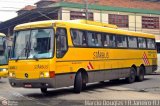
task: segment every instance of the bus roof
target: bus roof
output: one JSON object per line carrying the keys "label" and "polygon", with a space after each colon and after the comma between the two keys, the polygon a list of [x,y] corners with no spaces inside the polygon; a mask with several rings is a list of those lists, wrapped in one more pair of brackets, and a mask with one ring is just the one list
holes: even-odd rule
{"label": "bus roof", "polygon": [[7,36],[5,34],[1,33],[0,32],[0,36]]}
{"label": "bus roof", "polygon": [[83,29],[87,30],[96,31],[98,32],[100,27],[101,31],[102,32],[107,32],[113,34],[127,35],[132,36],[146,37],[149,38],[154,38],[156,37],[152,34],[145,33],[139,32],[130,31],[119,29],[118,28],[116,25],[109,24],[98,22],[93,21],[79,20],[61,21],[63,20],[50,20],[48,21],[42,21],[32,22],[18,25],[13,29],[16,30],[21,30],[28,29],[39,28],[52,27],[56,25],[64,27],[68,26],[72,28],[82,29],[83,31]]}

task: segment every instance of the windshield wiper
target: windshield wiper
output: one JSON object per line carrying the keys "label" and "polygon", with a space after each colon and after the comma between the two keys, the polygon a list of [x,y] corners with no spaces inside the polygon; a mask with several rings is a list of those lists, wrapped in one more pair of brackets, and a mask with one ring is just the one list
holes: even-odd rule
{"label": "windshield wiper", "polygon": [[18,55],[17,59],[15,60],[16,62],[20,59],[19,58],[26,49],[27,51],[27,48],[23,48],[23,49],[20,54],[21,55]]}
{"label": "windshield wiper", "polygon": [[25,56],[28,51],[26,50],[28,50],[27,46],[28,48],[28,43],[27,41],[25,48],[23,48],[20,54],[20,55],[19,54],[16,60],[16,63],[19,59],[19,58],[25,50]]}

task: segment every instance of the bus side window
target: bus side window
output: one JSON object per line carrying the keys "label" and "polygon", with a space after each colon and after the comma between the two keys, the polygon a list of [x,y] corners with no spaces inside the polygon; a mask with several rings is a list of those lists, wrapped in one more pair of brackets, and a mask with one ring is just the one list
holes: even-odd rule
{"label": "bus side window", "polygon": [[112,35],[109,35],[109,46],[112,47],[116,47],[116,36]]}
{"label": "bus side window", "polygon": [[137,38],[132,36],[128,36],[128,44],[129,48],[137,48],[138,47],[137,44]]}
{"label": "bus side window", "polygon": [[87,32],[87,34],[88,46],[92,46],[90,47],[97,46],[95,44],[95,40],[93,36],[94,36],[94,33],[90,32]]}
{"label": "bus side window", "polygon": [[110,45],[109,35],[107,34],[103,34],[103,45],[104,47],[108,47],[112,45]]}
{"label": "bus side window", "polygon": [[96,45],[96,46],[101,47],[102,47],[102,34],[100,33],[96,33],[96,36],[95,36],[97,40]]}
{"label": "bus side window", "polygon": [[139,48],[146,48],[146,42],[145,38],[138,38],[138,44]]}
{"label": "bus side window", "polygon": [[127,47],[127,41],[126,36],[119,36],[118,34],[117,39],[117,47]]}
{"label": "bus side window", "polygon": [[153,39],[147,39],[147,45],[148,49],[155,49],[155,40]]}
{"label": "bus side window", "polygon": [[89,47],[102,47],[102,41],[101,37],[102,37],[100,33],[89,32],[88,30],[87,35],[88,40],[87,38]]}
{"label": "bus side window", "polygon": [[62,28],[57,28],[56,37],[56,52],[57,58],[62,58],[66,53],[68,49],[67,40],[67,33],[66,29]]}
{"label": "bus side window", "polygon": [[71,35],[74,47],[75,46],[83,46],[83,47],[87,46],[86,38],[85,31],[80,30],[76,29],[71,29]]}

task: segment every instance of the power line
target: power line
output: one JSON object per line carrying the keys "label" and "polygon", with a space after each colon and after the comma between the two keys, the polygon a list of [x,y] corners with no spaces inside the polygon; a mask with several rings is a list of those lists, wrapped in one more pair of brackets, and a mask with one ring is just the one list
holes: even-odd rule
{"label": "power line", "polygon": [[0,8],[0,11],[3,12],[3,11],[6,12],[15,12],[21,9],[4,9]]}
{"label": "power line", "polygon": [[[58,9],[55,9],[55,10],[46,14],[41,13],[41,15],[40,12],[41,11],[35,11],[33,12],[39,13],[41,16],[36,17],[29,19],[32,20],[38,18],[43,16],[43,18],[45,14],[46,18],[50,19],[51,21],[52,19],[53,18],[49,18],[47,15],[47,14],[56,13]],[[33,14],[30,14],[26,15],[16,20],[14,20],[14,22],[9,23],[12,24],[8,27],[1,28],[0,30],[7,29],[13,26],[14,26],[16,25],[11,25],[14,23],[20,20],[30,16],[31,15]],[[42,14],[43,14],[44,15],[42,15]]]}
{"label": "power line", "polygon": [[3,8],[6,9],[20,9],[22,8],[12,7],[1,7],[3,10]]}

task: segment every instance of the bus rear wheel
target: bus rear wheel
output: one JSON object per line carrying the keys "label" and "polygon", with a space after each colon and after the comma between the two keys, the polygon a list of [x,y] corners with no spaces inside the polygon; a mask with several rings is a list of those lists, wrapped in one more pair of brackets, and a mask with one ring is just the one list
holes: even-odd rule
{"label": "bus rear wheel", "polygon": [[76,93],[80,93],[82,89],[83,85],[84,87],[83,83],[82,76],[81,72],[78,72],[75,77],[74,86],[74,92]]}
{"label": "bus rear wheel", "polygon": [[139,71],[139,75],[137,77],[137,81],[143,81],[144,79],[144,77],[145,71],[143,67],[140,67]]}
{"label": "bus rear wheel", "polygon": [[136,72],[135,68],[131,67],[130,72],[130,74],[128,78],[126,78],[127,83],[131,83],[135,82],[136,76]]}
{"label": "bus rear wheel", "polygon": [[44,94],[48,93],[47,92],[47,88],[41,88],[41,92]]}

